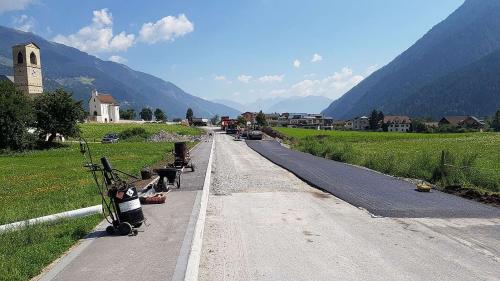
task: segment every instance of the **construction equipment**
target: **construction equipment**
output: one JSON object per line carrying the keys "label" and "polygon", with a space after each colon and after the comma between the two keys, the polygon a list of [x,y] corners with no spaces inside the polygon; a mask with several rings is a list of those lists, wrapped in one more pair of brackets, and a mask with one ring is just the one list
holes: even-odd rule
{"label": "construction equipment", "polygon": [[228,116],[225,116],[221,117],[221,130],[225,131],[228,134],[233,134],[237,133],[238,129],[238,121],[234,119],[230,119]]}
{"label": "construction equipment", "polygon": [[195,169],[194,165],[191,161],[191,159],[189,151],[187,148],[187,146],[186,142],[176,142],[174,145],[174,158],[175,156],[174,162],[169,166],[175,168],[176,168],[182,171],[186,168],[190,168],[193,173]]}
{"label": "construction equipment", "polygon": [[155,187],[155,191],[160,192],[164,192],[169,191],[169,187],[171,186],[175,187],[180,188],[181,178],[181,172],[182,171],[177,168],[173,167],[168,167],[164,168],[154,169],[154,172],[158,174],[159,178],[159,179]]}
{"label": "construction equipment", "polygon": [[252,140],[262,140],[263,138],[263,133],[261,131],[257,130],[253,130],[249,132],[248,135],[247,139]]}
{"label": "construction equipment", "polygon": [[135,180],[140,180],[135,176],[113,168],[105,156],[100,159],[100,165],[93,162],[91,153],[87,143],[84,139],[80,139],[80,151],[84,156],[87,162],[84,166],[91,172],[99,193],[102,199],[103,213],[105,218],[110,224],[105,230],[110,234],[118,233],[122,235],[136,235],[138,232],[136,228],[140,227],[145,220],[136,188],[130,183],[120,178],[120,175],[129,177]]}

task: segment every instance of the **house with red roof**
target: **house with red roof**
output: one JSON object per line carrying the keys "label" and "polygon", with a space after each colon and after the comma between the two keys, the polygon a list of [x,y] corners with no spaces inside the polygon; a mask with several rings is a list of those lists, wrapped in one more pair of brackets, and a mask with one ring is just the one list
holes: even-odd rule
{"label": "house with red roof", "polygon": [[411,119],[407,116],[384,116],[383,122],[386,127],[388,132],[408,132],[410,129],[411,123]]}

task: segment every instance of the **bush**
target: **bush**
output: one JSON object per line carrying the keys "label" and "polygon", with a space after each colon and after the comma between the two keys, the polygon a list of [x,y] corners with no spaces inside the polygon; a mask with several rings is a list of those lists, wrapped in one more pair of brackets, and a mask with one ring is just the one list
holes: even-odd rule
{"label": "bush", "polygon": [[135,128],[130,128],[123,131],[119,134],[120,139],[123,140],[143,140],[149,137],[150,135],[144,128],[138,127],[133,127]]}

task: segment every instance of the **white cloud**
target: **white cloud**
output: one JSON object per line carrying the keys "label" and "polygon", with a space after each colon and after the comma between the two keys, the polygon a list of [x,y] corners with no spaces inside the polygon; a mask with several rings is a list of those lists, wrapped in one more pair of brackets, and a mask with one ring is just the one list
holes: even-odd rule
{"label": "white cloud", "polygon": [[284,78],[284,77],[283,73],[282,75],[266,75],[259,78],[259,81],[264,83],[275,82],[282,82]]}
{"label": "white cloud", "polygon": [[120,56],[116,55],[113,55],[109,57],[109,60],[117,63],[121,63],[123,64],[127,62],[127,59],[124,58]]}
{"label": "white cloud", "polygon": [[315,53],[312,58],[311,61],[312,63],[321,61],[323,60],[322,56],[316,53]]}
{"label": "white cloud", "polygon": [[363,80],[364,76],[353,73],[352,69],[345,67],[340,71],[335,73],[322,79],[305,79],[291,86],[290,90],[287,92],[292,96],[297,96],[320,95],[329,97],[335,99],[339,97]]}
{"label": "white cloud", "polygon": [[96,25],[101,26],[109,26],[113,24],[112,14],[110,13],[108,13],[108,9],[106,7],[105,9],[97,10],[93,11],[93,18],[92,20]]}
{"label": "white cloud", "polygon": [[35,2],[34,0],[0,0],[0,13],[7,11],[22,10],[24,10],[26,7]]}
{"label": "white cloud", "polygon": [[227,81],[227,78],[223,75],[215,75],[214,80],[219,81]]}
{"label": "white cloud", "polygon": [[108,52],[125,51],[134,44],[135,36],[134,34],[128,34],[123,31],[117,35],[113,35],[113,28],[112,30],[113,20],[112,15],[106,8],[99,10],[93,11],[93,15],[92,24],[91,24],[80,29],[77,33],[66,36],[60,34],[53,38],[55,42],[74,47],[82,51],[91,53]]}
{"label": "white cloud", "polygon": [[300,60],[296,59],[293,61],[293,66],[296,68],[300,68],[301,63]]}
{"label": "white cloud", "polygon": [[22,31],[27,32],[32,31],[35,25],[35,20],[33,17],[23,14],[19,16],[14,18],[13,21],[14,28]]}
{"label": "white cloud", "polygon": [[245,75],[239,75],[237,79],[239,79],[237,80],[243,83],[249,83],[252,77],[253,76]]}
{"label": "white cloud", "polygon": [[167,16],[161,19],[154,23],[151,22],[143,24],[141,29],[139,35],[140,40],[151,44],[162,41],[173,41],[175,38],[183,36],[188,33],[192,32],[194,30],[194,26],[184,14],[181,14],[176,17],[174,16]]}

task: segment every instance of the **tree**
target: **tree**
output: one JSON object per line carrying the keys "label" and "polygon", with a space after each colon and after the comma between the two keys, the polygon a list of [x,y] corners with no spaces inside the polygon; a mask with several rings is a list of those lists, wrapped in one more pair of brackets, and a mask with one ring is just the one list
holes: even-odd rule
{"label": "tree", "polygon": [[120,113],[120,118],[123,119],[127,120],[131,120],[135,119],[136,115],[135,110],[132,108],[130,108],[124,111],[121,110]]}
{"label": "tree", "polygon": [[381,111],[378,112],[378,118],[377,116],[378,120],[378,125],[381,126],[379,125],[384,123],[384,117],[385,117],[383,112]]}
{"label": "tree", "polygon": [[193,110],[190,108],[188,108],[186,114],[186,118],[191,125],[193,117],[194,113],[193,115]]}
{"label": "tree", "polygon": [[414,119],[410,125],[410,131],[413,132],[421,133],[423,132],[427,132],[427,128],[425,124],[422,119]]}
{"label": "tree", "polygon": [[23,93],[15,89],[14,84],[7,82],[0,82],[0,149],[4,149],[21,150],[31,145],[33,141],[30,137],[31,136],[28,132],[28,128],[33,122],[33,118],[32,105],[30,99],[26,97]]}
{"label": "tree", "polygon": [[491,128],[495,131],[499,132],[500,130],[500,109],[498,109],[495,114],[492,121],[491,122]]}
{"label": "tree", "polygon": [[48,141],[50,142],[55,138],[57,133],[61,134],[67,137],[73,137],[78,135],[80,131],[77,125],[78,122],[83,122],[86,116],[85,112],[83,108],[82,101],[74,101],[71,94],[66,92],[62,88],[55,91],[42,94],[34,99],[34,108],[36,120],[36,128],[39,136],[42,140],[46,135],[50,135]]}
{"label": "tree", "polygon": [[217,115],[217,114],[213,116],[210,121],[212,125],[214,125],[218,124],[220,118],[219,115]]}
{"label": "tree", "polygon": [[377,130],[383,125],[384,115],[382,111],[378,111],[374,109],[371,114],[369,120],[369,126],[370,130]]}
{"label": "tree", "polygon": [[161,109],[157,108],[156,108],[154,112],[155,119],[158,121],[165,121],[167,120],[167,116],[165,114]]}
{"label": "tree", "polygon": [[247,121],[244,117],[240,115],[237,119],[238,124],[241,125],[246,126],[247,122]]}
{"label": "tree", "polygon": [[256,123],[260,126],[266,126],[267,124],[267,122],[265,114],[261,111],[259,111],[259,112],[256,116]]}
{"label": "tree", "polygon": [[153,113],[151,109],[149,108],[143,108],[140,113],[140,118],[146,121],[151,121],[153,117]]}

